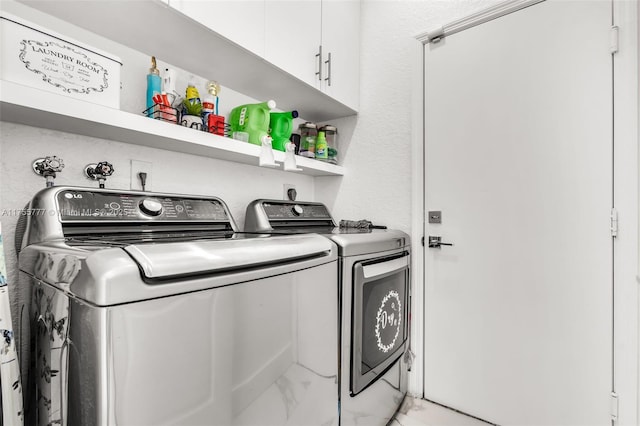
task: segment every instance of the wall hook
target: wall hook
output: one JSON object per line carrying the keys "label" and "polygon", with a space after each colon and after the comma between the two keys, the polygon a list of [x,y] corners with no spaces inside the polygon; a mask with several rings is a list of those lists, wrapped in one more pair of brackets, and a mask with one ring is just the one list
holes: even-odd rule
{"label": "wall hook", "polygon": [[261,149],[259,159],[259,165],[263,167],[270,167],[274,168],[279,167],[275,160],[272,148],[272,138],[268,136],[263,136],[261,139]]}
{"label": "wall hook", "polygon": [[290,142],[285,144],[286,153],[285,151],[284,170],[287,171],[302,171],[302,168],[297,167],[295,155],[295,145]]}

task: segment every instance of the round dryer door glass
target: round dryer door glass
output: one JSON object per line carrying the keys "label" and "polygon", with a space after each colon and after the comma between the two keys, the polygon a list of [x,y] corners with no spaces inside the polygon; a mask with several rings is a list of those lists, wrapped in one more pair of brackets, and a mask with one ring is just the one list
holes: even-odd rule
{"label": "round dryer door glass", "polygon": [[376,367],[394,353],[396,349],[404,343],[405,337],[404,331],[405,327],[406,295],[406,282],[404,273],[399,273],[393,276],[365,283],[363,288],[362,311],[362,349],[361,372],[365,373]]}

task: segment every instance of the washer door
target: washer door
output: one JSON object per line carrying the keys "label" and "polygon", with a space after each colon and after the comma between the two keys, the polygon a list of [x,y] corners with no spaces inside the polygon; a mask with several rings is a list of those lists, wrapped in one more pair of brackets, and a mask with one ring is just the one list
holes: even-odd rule
{"label": "washer door", "polygon": [[354,265],[353,278],[352,357],[351,380],[350,392],[353,397],[376,380],[402,355],[405,350],[408,332],[409,266],[409,253],[403,253],[398,256],[359,262]]}

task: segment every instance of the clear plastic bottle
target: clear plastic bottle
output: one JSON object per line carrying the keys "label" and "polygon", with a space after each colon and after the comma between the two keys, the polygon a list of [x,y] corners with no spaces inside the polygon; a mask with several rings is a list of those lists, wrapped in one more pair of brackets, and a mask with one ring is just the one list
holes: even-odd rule
{"label": "clear plastic bottle", "polygon": [[316,124],[310,122],[306,122],[299,126],[300,136],[300,140],[299,155],[310,158],[315,158],[315,149],[317,134],[317,128]]}
{"label": "clear plastic bottle", "polygon": [[333,164],[338,164],[338,132],[336,127],[331,125],[325,125],[318,130],[324,132],[326,140],[327,146],[327,156],[325,160],[326,161]]}

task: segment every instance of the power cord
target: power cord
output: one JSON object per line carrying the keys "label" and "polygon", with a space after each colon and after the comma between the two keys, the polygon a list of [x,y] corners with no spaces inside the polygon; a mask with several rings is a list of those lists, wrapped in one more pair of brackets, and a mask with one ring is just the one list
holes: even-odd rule
{"label": "power cord", "polygon": [[139,172],[138,175],[139,178],[141,183],[142,191],[146,191],[146,183],[147,173],[145,172]]}

